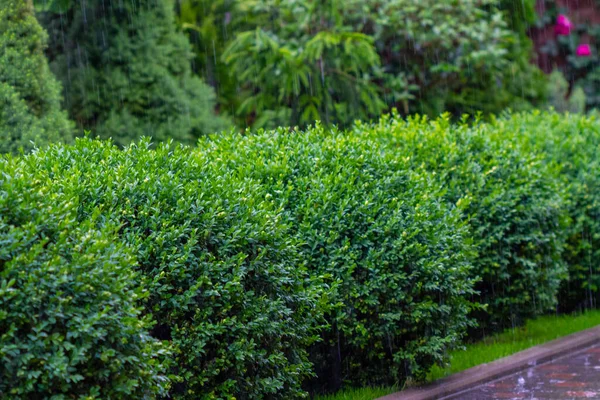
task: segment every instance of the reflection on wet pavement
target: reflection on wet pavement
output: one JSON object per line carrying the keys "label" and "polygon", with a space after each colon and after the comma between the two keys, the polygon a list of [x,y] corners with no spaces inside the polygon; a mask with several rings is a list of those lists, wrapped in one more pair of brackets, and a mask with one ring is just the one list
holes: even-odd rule
{"label": "reflection on wet pavement", "polygon": [[468,391],[445,398],[449,400],[523,399],[536,400],[555,399],[600,399],[600,344],[539,366],[535,366],[520,372],[480,386]]}

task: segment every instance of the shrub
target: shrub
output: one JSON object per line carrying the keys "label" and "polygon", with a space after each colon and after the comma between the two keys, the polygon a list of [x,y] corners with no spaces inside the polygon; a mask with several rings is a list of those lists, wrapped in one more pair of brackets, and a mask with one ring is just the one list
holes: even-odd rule
{"label": "shrub", "polygon": [[471,246],[465,239],[465,228],[457,212],[450,211],[439,200],[441,189],[429,174],[412,171],[406,163],[392,157],[365,134],[350,135],[317,127],[303,132],[291,133],[283,129],[247,137],[237,136],[214,137],[200,143],[200,151],[222,164],[222,169],[242,178],[259,180],[267,192],[284,211],[283,220],[290,225],[292,234],[301,242],[300,253],[313,275],[326,277],[326,283],[332,287],[328,300],[335,307],[326,315],[329,326],[321,335],[322,341],[311,348],[311,355],[318,377],[309,387],[316,391],[336,389],[343,383],[368,385],[401,382],[409,375],[421,378],[433,363],[441,361],[446,349],[458,344],[469,323],[467,316],[471,307],[468,298],[473,295],[469,259]]}
{"label": "shrub", "polygon": [[557,305],[556,294],[566,271],[561,255],[564,242],[563,234],[565,218],[562,208],[564,203],[552,171],[547,168],[540,155],[526,150],[489,126],[477,122],[471,127],[465,124],[451,125],[446,116],[432,122],[416,117],[404,121],[389,115],[371,127],[359,123],[355,129],[360,132],[371,130],[373,135],[386,143],[399,159],[409,159],[414,169],[424,169],[435,174],[445,188],[444,199],[452,206],[461,209],[470,229],[478,254],[474,262],[474,272],[481,280],[476,287],[479,292],[478,301],[488,306],[487,313],[476,313],[482,331],[520,324],[524,319],[550,310]]}
{"label": "shrub", "polygon": [[300,383],[312,373],[306,348],[314,339],[316,325],[322,314],[319,298],[298,258],[295,240],[287,235],[287,228],[276,203],[268,197],[264,188],[250,180],[236,179],[216,166],[201,153],[181,146],[162,145],[153,151],[147,141],[120,151],[109,143],[82,139],[71,147],[54,147],[33,157],[31,163],[53,179],[56,185],[68,185],[80,221],[86,221],[98,213],[98,225],[119,225],[118,239],[135,250],[138,262],[135,269],[144,276],[144,284],[150,294],[144,303],[146,312],[156,321],[151,330],[152,336],[168,342],[173,357],[170,363],[170,373],[173,383],[168,397],[181,399],[212,398],[298,398],[304,395]]}
{"label": "shrub", "polygon": [[568,310],[596,304],[600,272],[592,263],[598,257],[600,172],[597,152],[600,136],[597,117],[533,113],[491,119],[490,123],[450,123],[447,115],[431,122],[422,116],[403,120],[392,114],[373,124],[357,123],[350,133],[314,127],[302,132],[287,129],[244,135],[229,134],[203,138],[197,150],[170,143],[153,148],[147,139],[120,151],[110,143],[80,138],[73,146],[53,146],[18,159],[0,160],[0,355],[0,395],[26,398],[59,395],[122,398],[164,396],[177,399],[214,398],[300,398],[311,392],[334,390],[345,384],[401,384],[410,376],[419,379],[462,339],[477,318],[482,332],[516,324],[554,308]]}
{"label": "shrub", "polygon": [[242,118],[243,123],[258,128],[274,128],[281,125],[306,126],[317,120],[330,124],[348,126],[357,118],[367,119],[377,116],[386,108],[372,77],[380,62],[372,39],[350,26],[344,16],[348,11],[344,1],[332,0],[317,2],[310,0],[292,1],[240,2],[246,5],[237,18],[251,20],[253,24],[247,31],[241,32],[229,43],[222,57],[231,73],[238,80],[243,100],[237,112]]}
{"label": "shrub", "polygon": [[47,35],[35,19],[31,0],[4,0],[0,6],[0,153],[16,153],[21,150],[30,151],[35,145],[39,146],[54,142],[70,141],[73,127],[60,107],[60,86],[49,70],[47,61],[43,53],[46,46]]}
{"label": "shrub", "polygon": [[549,105],[558,112],[583,113],[585,112],[586,104],[586,99],[584,91],[580,87],[574,88],[569,95],[569,84],[560,71],[554,70],[549,76],[548,89],[549,87]]}
{"label": "shrub", "polygon": [[[361,27],[361,31],[372,35],[385,72],[383,86],[392,102],[387,104],[399,107],[403,113],[418,113],[436,116],[447,110],[457,116],[467,113],[498,113],[509,107],[520,110],[529,108],[545,100],[545,83],[543,73],[530,63],[530,41],[523,36],[514,22],[515,18],[506,10],[508,0],[462,0],[448,1],[426,0],[354,0],[354,5],[365,8],[353,16],[353,25]],[[528,1],[519,1],[519,8],[523,10]],[[411,96],[400,95],[402,86]],[[399,82],[399,76],[404,78],[405,84]],[[505,10],[500,12],[498,6]]]}
{"label": "shrub", "polygon": [[47,174],[35,171],[39,156],[15,160],[0,160],[0,294],[0,397],[8,399],[135,398],[152,398],[166,390],[165,372],[160,360],[164,352],[160,343],[148,335],[149,319],[141,318],[138,303],[148,292],[139,286],[138,277],[131,268],[136,262],[130,251],[116,239],[113,227],[98,230],[95,217],[81,224],[76,219],[78,205],[68,189],[63,192],[60,184],[55,186]]}
{"label": "shrub", "polygon": [[571,222],[567,230],[567,244],[564,257],[569,268],[569,279],[564,282],[561,290],[559,306],[561,311],[571,311],[578,309],[598,307],[598,290],[600,286],[600,270],[596,263],[600,258],[600,154],[598,150],[600,143],[600,133],[598,116],[587,117],[572,115],[562,115],[554,113],[517,114],[508,119],[502,119],[494,122],[493,128],[503,135],[513,135],[520,141],[530,146],[531,151],[537,151],[544,155],[549,167],[555,169],[560,186],[568,200],[566,206]]}
{"label": "shrub", "polygon": [[[546,97],[545,75],[531,62],[531,42],[526,35],[527,27],[535,19],[534,0],[518,1],[517,11],[513,7],[516,0],[462,0],[450,1],[424,0],[303,0],[266,1],[244,0],[210,2],[211,8],[204,1],[184,0],[180,14],[194,36],[228,44],[220,63],[215,60],[211,67],[228,74],[223,96],[232,108],[234,104],[241,124],[259,127],[283,125],[306,126],[316,120],[332,126],[350,127],[355,119],[367,120],[378,116],[382,110],[398,107],[403,114],[422,113],[436,116],[446,110],[458,115],[477,112],[498,113],[509,107],[520,111],[544,102]],[[213,60],[213,46],[198,47],[201,58]],[[232,80],[241,90],[237,96],[231,96]]]}
{"label": "shrub", "polygon": [[[185,35],[176,29],[172,1],[164,0],[117,1],[107,2],[103,0],[73,0],[61,2],[70,8],[61,14],[45,13],[42,20],[53,35],[50,43],[51,65],[64,86],[66,105],[72,118],[80,128],[90,130],[103,138],[111,138],[120,146],[144,136],[152,137],[155,141],[175,140],[193,144],[198,136],[228,128],[228,122],[214,113],[214,91],[191,72],[191,47]],[[50,6],[54,2],[42,1]]]}
{"label": "shrub", "polygon": [[562,73],[569,84],[569,91],[582,91],[585,98],[585,105],[587,110],[600,108],[600,98],[598,89],[600,85],[600,75],[598,47],[600,39],[600,30],[598,30],[596,21],[598,14],[596,2],[584,3],[573,3],[554,0],[547,0],[541,9],[537,24],[537,29],[532,32],[538,44],[536,49],[539,53],[540,63],[545,69],[556,68]]}

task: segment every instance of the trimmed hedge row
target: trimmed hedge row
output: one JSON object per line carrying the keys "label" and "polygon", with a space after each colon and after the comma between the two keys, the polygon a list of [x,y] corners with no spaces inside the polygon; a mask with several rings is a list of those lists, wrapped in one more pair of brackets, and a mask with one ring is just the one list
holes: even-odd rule
{"label": "trimmed hedge row", "polygon": [[444,117],[434,121],[387,116],[375,124],[357,124],[351,133],[317,127],[301,132],[282,129],[245,136],[229,134],[203,139],[197,149],[165,144],[153,149],[147,140],[120,150],[109,143],[81,138],[72,146],[56,146],[25,156],[0,159],[0,398],[132,398],[219,399],[300,398],[311,392],[334,390],[345,384],[401,383],[409,376],[420,378],[469,332],[478,335],[554,309],[567,310],[596,305],[600,271],[592,262],[599,255],[600,127],[597,118],[532,113],[501,118],[488,123],[452,124]]}
{"label": "trimmed hedge row", "polygon": [[559,296],[559,311],[566,312],[598,307],[600,280],[600,204],[600,120],[597,113],[586,117],[575,115],[535,113],[519,114],[506,118],[494,120],[490,126],[498,135],[509,137],[522,143],[531,151],[539,152],[549,168],[554,170],[558,182],[557,193],[559,190],[564,198],[569,220],[567,226],[563,228],[566,235],[565,250],[562,256],[568,267],[568,279],[563,280]]}
{"label": "trimmed hedge row", "polygon": [[306,348],[314,339],[315,329],[321,316],[319,286],[311,284],[311,279],[298,261],[295,243],[280,220],[278,205],[267,197],[264,188],[249,180],[235,179],[189,148],[163,145],[153,151],[147,141],[121,151],[109,143],[84,139],[69,147],[57,146],[18,160],[21,174],[30,175],[43,182],[51,182],[57,193],[68,192],[77,212],[77,220],[84,222],[95,216],[99,226],[118,226],[118,238],[133,251],[137,259],[129,265],[143,277],[138,283],[150,293],[144,304],[146,314],[155,320],[150,332],[152,336],[167,343],[173,356],[165,360],[171,380],[169,395],[174,398],[226,398],[230,396],[254,398],[284,394],[293,398],[302,394],[301,382],[312,373]]}
{"label": "trimmed hedge row", "polygon": [[408,374],[422,378],[434,362],[442,362],[443,350],[457,345],[469,324],[468,316],[473,282],[469,255],[471,250],[465,225],[460,222],[460,213],[451,210],[440,200],[442,189],[433,175],[411,169],[409,164],[387,152],[375,141],[317,127],[306,132],[289,132],[283,129],[250,136],[218,136],[200,143],[201,153],[221,163],[220,169],[232,172],[232,176],[259,180],[284,211],[282,219],[291,227],[290,234],[300,242],[300,254],[313,276],[324,276],[332,289],[328,301],[335,307],[325,315],[329,327],[321,332],[321,340],[311,348],[311,358],[319,378],[311,383],[312,390],[338,389],[345,379],[355,384],[389,384],[403,380]]}
{"label": "trimmed hedge row", "polygon": [[[107,224],[105,228],[98,228],[99,212],[82,222],[77,221],[77,201],[68,178],[56,185],[35,171],[37,158],[30,157],[16,161],[0,161],[0,397],[7,399],[49,398],[58,399],[85,398],[148,398],[165,392],[164,367],[156,356],[165,354],[165,348],[148,334],[150,320],[141,317],[139,302],[149,295],[145,287],[135,284],[139,277],[131,267],[134,261],[131,252],[115,235],[115,227]],[[65,186],[66,190],[58,191],[56,186]]]}
{"label": "trimmed hedge row", "polygon": [[373,126],[358,124],[355,129],[357,135],[368,135],[384,142],[397,157],[409,159],[413,169],[422,169],[433,172],[446,189],[443,195],[445,201],[460,209],[470,228],[477,254],[473,261],[476,273],[481,279],[475,288],[479,292],[478,301],[487,307],[486,312],[475,312],[481,333],[517,325],[527,319],[551,310],[556,306],[556,294],[561,282],[566,276],[566,268],[562,257],[565,235],[564,199],[552,169],[547,166],[541,153],[527,149],[520,143],[491,126],[477,122],[473,124],[451,124],[447,115],[431,122],[416,116],[405,120],[389,115]]}

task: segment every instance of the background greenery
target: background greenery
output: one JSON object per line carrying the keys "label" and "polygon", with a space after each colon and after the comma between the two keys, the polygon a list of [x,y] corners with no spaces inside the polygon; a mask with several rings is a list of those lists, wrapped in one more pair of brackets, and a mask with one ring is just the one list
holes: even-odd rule
{"label": "background greenery", "polygon": [[[0,139],[0,203],[0,398],[122,398],[225,399],[300,398],[357,385],[400,387],[408,381],[421,381],[460,345],[549,312],[568,312],[597,307],[600,272],[593,262],[599,255],[600,131],[597,113],[578,115],[595,107],[595,55],[576,57],[573,46],[594,27],[577,26],[570,37],[556,37],[556,50],[568,61],[547,78],[534,64],[531,27],[553,24],[560,10],[555,7],[536,19],[534,1],[449,0],[142,0],[130,3],[95,0],[37,0],[8,0],[0,4]],[[505,112],[551,108],[555,111]]]}
{"label": "background greenery", "polygon": [[[436,115],[445,110],[460,114],[473,111],[498,112],[505,108],[524,109],[543,102],[545,95],[544,75],[529,62],[531,47],[529,40],[522,33],[522,24],[512,31],[507,21],[511,17],[508,6],[503,13],[495,7],[495,2],[484,0],[463,0],[452,2],[401,0],[374,1],[368,0],[338,1],[287,0],[229,2],[230,7],[207,17],[228,20],[244,19],[242,24],[230,23],[232,28],[241,32],[229,42],[222,57],[222,68],[229,68],[233,73],[241,103],[236,109],[240,124],[253,126],[304,125],[316,119],[346,127],[356,119],[368,119],[391,107],[396,107],[406,114],[416,112]],[[194,9],[203,5],[189,1],[182,10],[182,17],[189,24]]]}
{"label": "background greenery", "polygon": [[[533,30],[553,25],[559,13],[570,12],[549,1],[544,14],[536,15],[535,1],[491,0],[424,1],[408,0],[259,0],[145,0],[139,3],[68,0],[36,0],[37,16],[50,35],[46,52],[51,68],[63,86],[64,105],[80,136],[86,130],[122,145],[146,135],[160,142],[171,139],[190,144],[203,135],[231,128],[233,122],[238,129],[286,126],[307,126],[315,121],[347,128],[356,120],[370,120],[395,107],[402,116],[416,113],[435,116],[447,110],[458,118],[465,113],[497,114],[508,108],[514,111],[552,106],[560,111],[578,112],[595,107],[595,52],[589,57],[577,57],[574,52],[579,42],[594,40],[596,32],[593,24],[579,23],[568,36],[556,36],[542,48],[534,49],[529,36]],[[67,125],[48,134],[43,126],[22,131],[6,129],[13,143],[29,143],[35,136],[54,135],[50,140],[38,140],[40,144],[68,139],[72,132],[63,116],[49,118]],[[549,80],[533,63],[536,50],[568,61]],[[17,108],[15,95],[6,93],[6,109],[22,120],[43,114],[31,101]],[[30,31],[27,41],[39,41],[37,53],[44,48],[45,33]],[[60,97],[50,86],[45,100],[56,110]],[[30,8],[25,0],[12,0],[8,3]],[[47,72],[37,74],[43,81],[54,81]],[[3,152],[15,152],[20,145],[13,144]],[[26,41],[19,42],[26,53]]]}
{"label": "background greenery", "polygon": [[562,97],[549,88],[544,74],[531,62],[533,48],[526,32],[536,22],[533,2],[462,0],[449,2],[405,0],[270,0],[266,1],[246,0],[145,0],[139,3],[72,0],[36,0],[37,15],[50,36],[47,52],[51,68],[63,86],[64,106],[82,134],[85,129],[123,145],[144,135],[159,141],[171,139],[190,144],[205,134],[231,128],[233,121],[238,129],[286,126],[306,126],[318,120],[327,125],[348,127],[356,120],[370,120],[395,107],[403,115],[418,113],[434,116],[448,110],[458,117],[464,113],[499,113],[505,109],[523,110],[546,105],[549,94],[557,105]]}
{"label": "background greenery", "polygon": [[190,61],[193,56],[187,38],[176,29],[172,0],[146,0],[134,2],[107,2],[100,0],[76,0],[67,12],[60,14],[48,13],[44,21],[52,37],[48,52],[53,70],[65,86],[65,106],[80,129],[92,130],[99,137],[112,139],[119,144],[126,144],[145,135],[159,141],[171,139],[192,145],[201,135],[228,128],[227,120],[214,115],[214,94],[212,89],[191,73]]}
{"label": "background greenery", "polygon": [[73,128],[66,115],[61,109],[60,86],[50,71],[44,53],[47,41],[46,33],[34,17],[32,2],[23,0],[6,0],[0,8],[0,153],[17,152],[21,150],[29,150],[35,145],[43,145],[55,142],[69,142],[73,133]]}

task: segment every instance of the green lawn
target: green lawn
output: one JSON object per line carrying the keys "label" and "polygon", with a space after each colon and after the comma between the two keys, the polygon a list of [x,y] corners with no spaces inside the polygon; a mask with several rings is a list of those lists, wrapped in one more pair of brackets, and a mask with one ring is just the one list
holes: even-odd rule
{"label": "green lawn", "polygon": [[390,387],[373,387],[375,388],[370,388],[350,389],[342,391],[332,395],[322,396],[317,396],[314,400],[372,400],[386,395],[397,391],[397,389]]}
{"label": "green lawn", "polygon": [[457,350],[450,353],[450,364],[447,368],[433,367],[428,376],[428,380],[435,380],[453,373],[459,372],[474,366],[495,360],[578,331],[593,327],[600,324],[600,310],[594,310],[586,313],[573,316],[548,316],[529,321],[522,327],[506,331],[501,334],[489,337],[479,342],[467,345],[465,350]]}
{"label": "green lawn", "polygon": [[[434,366],[428,376],[428,380],[432,381],[457,372],[513,354],[520,351],[600,324],[600,310],[595,310],[582,314],[570,316],[546,316],[527,322],[524,326],[495,335],[473,344],[467,344],[463,350],[456,350],[450,353],[450,365],[445,368]],[[317,397],[316,400],[371,400],[385,395],[394,392],[395,388],[363,388],[361,389],[343,391],[334,395]]]}

